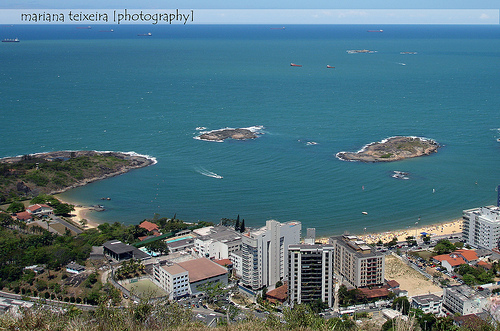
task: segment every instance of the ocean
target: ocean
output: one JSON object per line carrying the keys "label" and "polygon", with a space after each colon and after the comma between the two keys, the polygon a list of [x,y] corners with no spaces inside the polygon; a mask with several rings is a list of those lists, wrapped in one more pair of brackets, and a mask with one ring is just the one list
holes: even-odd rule
{"label": "ocean", "polygon": [[[0,38],[19,38],[21,42],[0,44],[0,139],[0,157],[59,150],[89,150],[132,151],[157,158],[158,164],[63,193],[64,200],[85,205],[105,204],[106,211],[93,213],[90,217],[101,222],[137,223],[156,214],[192,222],[200,220],[215,222],[240,215],[247,226],[260,227],[269,219],[302,221],[302,228],[315,227],[318,235],[387,231],[460,218],[462,210],[496,203],[496,188],[500,181],[500,60],[500,26],[397,25],[377,26],[351,25],[291,25],[281,30],[262,25],[215,26],[185,25],[94,26],[87,30],[68,25],[21,26],[0,26]],[[334,156],[340,151],[359,151],[365,144],[398,135],[432,138],[442,146],[436,154],[390,163],[365,163],[341,161]],[[243,141],[206,142],[194,139],[203,130],[262,126],[258,139]],[[394,171],[409,172],[409,180],[391,178]],[[369,54],[348,54],[346,50],[374,50]],[[366,31],[383,29],[382,33]]]}

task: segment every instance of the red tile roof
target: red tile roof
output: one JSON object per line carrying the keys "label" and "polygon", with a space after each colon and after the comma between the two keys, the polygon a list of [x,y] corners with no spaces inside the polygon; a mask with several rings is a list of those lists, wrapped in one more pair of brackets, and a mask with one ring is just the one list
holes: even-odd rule
{"label": "red tile roof", "polygon": [[395,280],[390,280],[388,281],[387,282],[387,286],[388,284],[390,288],[397,288],[401,285]]}
{"label": "red tile roof", "polygon": [[458,255],[461,255],[465,260],[470,261],[474,261],[478,259],[478,257],[475,251],[473,250],[465,250],[461,249],[463,250],[458,250],[452,253],[452,254],[454,253]]}
{"label": "red tile roof", "polygon": [[183,262],[179,262],[178,265],[185,269],[189,272],[189,282],[192,283],[202,280],[223,275],[228,273],[227,269],[217,264],[206,258],[200,258]]}
{"label": "red tile roof", "polygon": [[382,288],[371,288],[373,289],[365,288],[358,288],[366,297],[368,299],[376,298],[380,298],[388,296],[390,293],[388,289],[384,287],[380,287]]}
{"label": "red tile roof", "polygon": [[145,229],[151,232],[154,231],[158,231],[158,225],[157,225],[153,223],[148,221],[144,221],[138,226]]}
{"label": "red tile roof", "polygon": [[28,212],[24,211],[25,212],[18,213],[16,214],[16,218],[20,220],[27,220],[32,218],[32,214]]}
{"label": "red tile roof", "polygon": [[283,302],[287,299],[287,296],[288,286],[286,282],[285,284],[268,292],[267,291],[267,296],[268,300],[272,302],[276,301]]}
{"label": "red tile roof", "polygon": [[479,261],[477,264],[477,265],[482,267],[488,270],[490,270],[492,267],[492,265],[488,263],[483,261]]}
{"label": "red tile roof", "polygon": [[227,259],[222,259],[220,260],[214,260],[214,262],[222,266],[232,266],[233,262],[232,264],[231,260]]}
{"label": "red tile roof", "polygon": [[440,262],[446,261],[453,267],[463,264],[466,264],[465,260],[461,257],[452,253],[453,254],[446,254],[435,256],[432,258]]}

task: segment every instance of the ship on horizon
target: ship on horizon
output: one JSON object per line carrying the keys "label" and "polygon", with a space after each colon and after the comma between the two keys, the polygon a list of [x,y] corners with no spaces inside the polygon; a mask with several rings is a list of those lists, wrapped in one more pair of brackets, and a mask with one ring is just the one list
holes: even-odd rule
{"label": "ship on horizon", "polygon": [[21,41],[17,38],[13,38],[15,39],[3,39],[2,42],[19,42]]}
{"label": "ship on horizon", "polygon": [[152,34],[150,31],[149,33],[139,34],[136,36],[152,36]]}
{"label": "ship on horizon", "polygon": [[333,66],[328,65],[325,67],[330,68],[336,68]]}
{"label": "ship on horizon", "polygon": [[383,30],[381,29],[379,30],[369,30],[366,32],[383,32]]}
{"label": "ship on horizon", "polygon": [[85,26],[81,27],[75,27],[78,29],[92,29],[92,27],[90,26]]}

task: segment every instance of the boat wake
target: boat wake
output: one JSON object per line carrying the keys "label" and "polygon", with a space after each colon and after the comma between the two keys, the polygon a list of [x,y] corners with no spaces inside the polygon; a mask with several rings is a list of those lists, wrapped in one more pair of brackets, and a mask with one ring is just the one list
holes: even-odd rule
{"label": "boat wake", "polygon": [[218,179],[222,179],[224,177],[222,176],[217,174],[206,169],[202,167],[195,167],[195,171],[200,174],[205,176],[214,178]]}

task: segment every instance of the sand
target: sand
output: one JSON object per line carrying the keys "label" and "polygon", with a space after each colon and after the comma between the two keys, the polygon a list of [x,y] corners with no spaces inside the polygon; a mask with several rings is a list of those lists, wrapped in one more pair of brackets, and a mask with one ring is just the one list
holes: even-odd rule
{"label": "sand", "polygon": [[400,285],[400,289],[408,291],[408,297],[432,293],[437,294],[442,294],[442,288],[432,283],[433,282],[403,262],[398,258],[392,255],[387,255],[385,259],[385,278],[389,280],[396,280]]}
{"label": "sand", "polygon": [[422,233],[427,233],[432,238],[433,236],[450,235],[460,235],[462,231],[462,220],[454,220],[454,221],[437,224],[433,225],[421,226],[416,225],[405,230],[399,230],[380,233],[372,234],[360,235],[359,237],[366,241],[368,243],[377,243],[380,239],[383,243],[391,241],[393,237],[397,237],[399,241],[405,241],[407,236],[412,236],[418,238],[420,237]]}
{"label": "sand", "polygon": [[[391,241],[396,236],[399,241],[406,241],[406,237],[411,236],[419,238],[421,237],[421,233],[427,233],[430,237],[446,235],[452,235],[461,236],[462,228],[462,220],[456,220],[432,225],[420,226],[416,225],[407,229],[390,231],[385,232],[357,235],[357,236],[369,244],[374,243],[378,243],[380,239],[384,243]],[[315,241],[325,244],[329,242],[329,237],[323,237],[318,239]]]}
{"label": "sand", "polygon": [[[93,212],[92,207],[88,206],[83,206],[78,204],[74,207],[75,209],[71,215],[72,222],[73,221],[84,229],[88,229],[97,228],[97,226],[101,224],[95,220],[91,218],[91,212]],[[63,200],[59,195],[54,195],[57,199],[63,203],[74,204]],[[84,219],[87,221],[82,227],[81,223],[81,220]]]}

